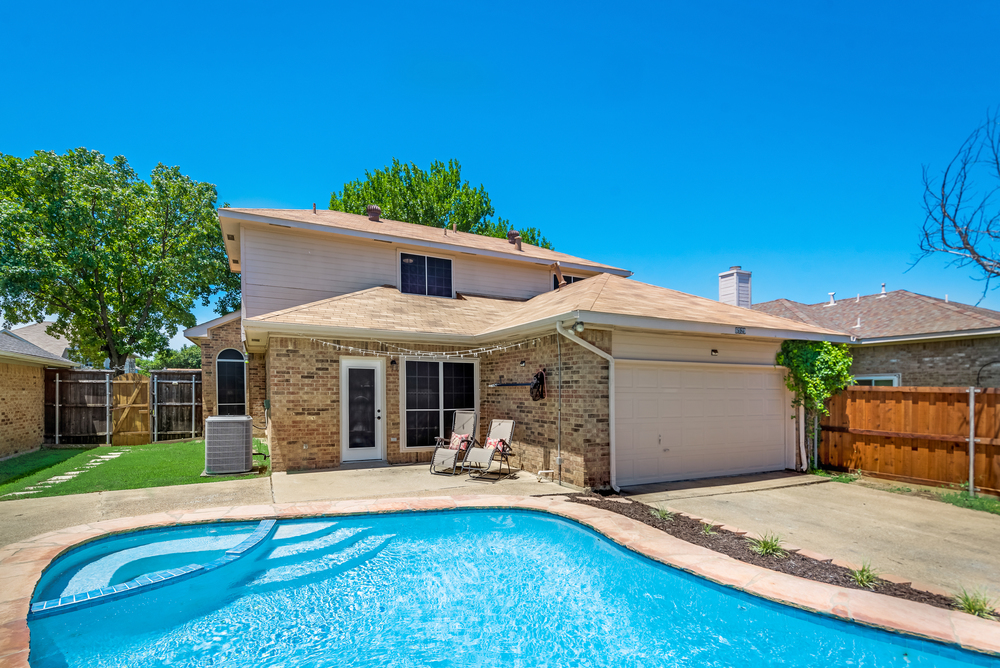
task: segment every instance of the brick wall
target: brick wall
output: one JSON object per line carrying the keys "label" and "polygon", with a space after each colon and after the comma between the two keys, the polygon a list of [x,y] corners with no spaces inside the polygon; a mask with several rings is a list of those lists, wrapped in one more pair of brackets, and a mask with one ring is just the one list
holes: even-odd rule
{"label": "brick wall", "polygon": [[[265,362],[271,411],[268,436],[275,471],[332,468],[340,466],[340,356],[359,356],[309,339],[271,337]],[[558,393],[558,345],[554,333],[524,347],[480,358],[480,437],[485,436],[490,419],[516,419],[514,465],[532,471],[548,468],[554,469],[558,437],[557,401]],[[564,338],[563,343],[563,479],[576,485],[598,487],[609,484],[610,476],[608,425],[608,365],[603,359]],[[392,365],[386,360],[385,411],[386,457],[391,464],[428,462],[432,453],[427,450],[405,450],[401,448],[400,389],[403,364]],[[488,388],[503,375],[505,382],[526,382],[542,367],[547,368],[548,390],[546,400],[532,402],[527,387]],[[607,332],[588,331],[582,336],[604,350],[610,350],[612,336]],[[336,340],[336,344],[385,353],[380,343]],[[415,344],[406,347],[435,352],[448,352],[456,348]]]}
{"label": "brick wall", "polygon": [[[954,340],[885,345],[857,346],[852,348],[854,359],[851,372],[855,375],[886,373],[900,373],[902,386],[965,386],[976,385],[977,375],[984,364],[994,361],[1000,361],[1000,336]],[[984,369],[981,378],[981,386],[1000,387],[1000,363]]]}
{"label": "brick wall", "polygon": [[[537,344],[484,357],[480,375],[486,385],[497,382],[502,374],[505,382],[527,382],[541,367],[546,369],[547,391],[545,400],[533,402],[526,387],[484,388],[481,393],[482,407],[481,419],[485,428],[492,419],[515,419],[516,423],[514,448],[519,455],[514,464],[533,472],[545,469],[559,470],[556,461],[559,433],[558,405],[559,387],[559,345],[562,349],[562,480],[583,487],[604,487],[610,484],[610,457],[608,391],[608,363],[602,358],[561,336],[555,334],[540,338]],[[611,352],[611,332],[587,330],[580,336],[600,349]]]}
{"label": "brick wall", "polygon": [[39,367],[0,363],[0,457],[5,457],[37,448],[42,444],[44,437],[44,384],[43,369]]}
{"label": "brick wall", "polygon": [[[225,349],[231,348],[246,354],[242,342],[241,321],[237,319],[208,330],[208,336],[201,341],[203,396],[203,416],[217,415],[217,402],[215,366],[217,355]],[[263,426],[265,422],[263,403],[266,396],[266,354],[250,354],[247,369],[247,394],[248,412],[253,418],[254,424]],[[261,438],[265,435],[263,430],[255,428],[254,435]]]}

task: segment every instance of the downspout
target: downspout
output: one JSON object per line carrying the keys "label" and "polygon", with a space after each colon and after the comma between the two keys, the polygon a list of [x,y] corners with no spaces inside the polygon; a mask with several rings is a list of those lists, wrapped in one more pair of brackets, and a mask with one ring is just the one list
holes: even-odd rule
{"label": "downspout", "polygon": [[609,413],[609,438],[610,460],[610,485],[616,493],[622,492],[617,485],[616,475],[615,408],[615,361],[614,357],[565,329],[557,320],[556,329],[559,334],[573,341],[591,352],[608,361],[609,368],[608,387]]}
{"label": "downspout", "polygon": [[799,449],[802,472],[808,471],[809,467],[807,456],[806,444],[806,427],[805,420],[806,416],[804,406],[800,405],[798,411],[798,433]]}

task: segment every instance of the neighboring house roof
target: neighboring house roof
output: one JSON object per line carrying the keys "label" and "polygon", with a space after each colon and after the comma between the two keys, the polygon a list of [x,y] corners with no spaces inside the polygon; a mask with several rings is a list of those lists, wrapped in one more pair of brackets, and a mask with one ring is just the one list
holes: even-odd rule
{"label": "neighboring house roof", "polygon": [[70,345],[65,339],[60,336],[47,333],[46,328],[55,323],[48,321],[38,323],[16,328],[11,330],[20,338],[53,354],[64,358],[68,358]]}
{"label": "neighboring house roof", "polygon": [[266,222],[280,220],[290,227],[402,242],[420,246],[473,250],[482,255],[550,264],[557,261],[563,266],[630,276],[630,271],[524,243],[520,252],[505,239],[449,230],[440,228],[385,219],[375,222],[362,215],[326,210],[260,209],[227,209],[219,209],[220,222],[225,233],[232,233],[235,239],[226,241],[227,252],[231,258],[239,258],[240,253],[236,225],[231,231],[226,225],[237,221]]}
{"label": "neighboring house roof", "polygon": [[805,304],[783,299],[753,305],[753,311],[789,318],[843,332],[864,341],[902,339],[984,334],[1000,329],[1000,312],[959,303],[951,302],[903,290],[837,300],[832,306],[828,303]]}
{"label": "neighboring house roof", "polygon": [[774,336],[792,334],[805,338],[844,339],[848,338],[837,332],[604,273],[582,280],[524,301],[462,295],[457,299],[402,294],[393,286],[378,287],[245,319],[244,328],[251,338],[253,332],[310,331],[320,335],[364,336],[366,332],[403,333],[433,337],[472,337],[486,340],[511,334],[515,330],[547,327],[556,321],[574,317],[590,323],[640,328],[734,334],[734,327],[746,328],[747,335]]}
{"label": "neighboring house roof", "polygon": [[215,319],[199,324],[184,331],[184,336],[190,340],[197,342],[196,340],[208,336],[208,330],[215,327],[232,321],[237,320],[241,317],[241,311],[235,311]]}
{"label": "neighboring house roof", "polygon": [[41,348],[15,334],[8,330],[2,329],[0,333],[0,362],[18,364],[31,364],[67,368],[78,366],[77,364]]}

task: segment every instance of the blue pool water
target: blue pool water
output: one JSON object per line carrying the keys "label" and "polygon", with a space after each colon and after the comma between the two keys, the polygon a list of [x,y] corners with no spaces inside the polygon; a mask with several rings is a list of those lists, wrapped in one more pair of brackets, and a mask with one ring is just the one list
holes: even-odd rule
{"label": "blue pool water", "polygon": [[[242,558],[205,574],[126,598],[30,621],[33,668],[77,666],[525,666],[723,666],[1000,666],[998,659],[879,631],[792,609],[715,585],[638,556],[573,522],[525,511],[464,511],[282,521],[270,537]],[[60,560],[46,573],[34,596],[37,601],[128,577],[149,566],[196,563],[242,541],[256,525],[213,525],[149,532],[90,543]]]}

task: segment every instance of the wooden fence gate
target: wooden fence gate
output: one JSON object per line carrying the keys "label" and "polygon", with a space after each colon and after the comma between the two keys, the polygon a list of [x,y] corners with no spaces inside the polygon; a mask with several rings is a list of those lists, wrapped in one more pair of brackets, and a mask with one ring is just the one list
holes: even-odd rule
{"label": "wooden fence gate", "polygon": [[57,444],[107,445],[139,445],[157,441],[201,436],[203,432],[201,386],[201,370],[171,370],[153,371],[151,377],[138,374],[126,374],[115,377],[106,370],[64,370],[46,369],[45,374],[45,442]]}
{"label": "wooden fence gate", "polygon": [[822,421],[822,438],[819,449],[820,464],[838,470],[856,470],[882,477],[921,484],[942,484],[967,485],[971,476],[977,489],[1000,494],[1000,388],[926,387],[850,387],[829,400],[830,415]]}

